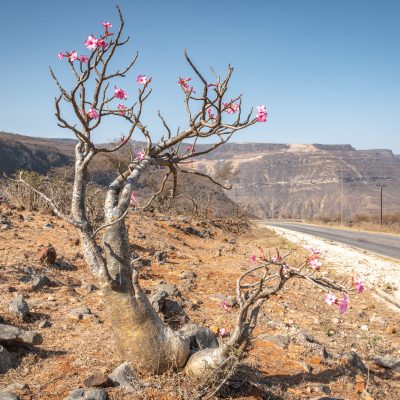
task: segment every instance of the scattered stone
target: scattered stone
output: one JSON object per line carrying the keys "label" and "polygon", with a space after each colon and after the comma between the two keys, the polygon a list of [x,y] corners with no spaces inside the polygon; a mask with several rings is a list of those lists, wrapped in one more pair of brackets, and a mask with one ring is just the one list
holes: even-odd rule
{"label": "scattered stone", "polygon": [[194,280],[197,276],[198,275],[194,272],[189,270],[185,270],[187,271],[183,271],[180,275],[180,278],[183,279],[190,280]]}
{"label": "scattered stone", "polygon": [[22,295],[19,295],[18,297],[13,300],[9,303],[9,310],[19,317],[21,318],[25,318],[29,313],[29,307],[27,303]]}
{"label": "scattered stone", "polygon": [[[218,341],[215,332],[208,328],[197,325],[198,324],[191,323],[181,328],[179,332],[185,336],[189,337],[190,341],[190,349],[193,353],[200,350],[208,348],[215,348],[219,347]],[[218,327],[217,330],[218,333]]]}
{"label": "scattered stone", "polygon": [[209,297],[212,301],[213,300],[220,302],[225,302],[226,305],[230,307],[233,307],[237,305],[237,302],[235,297],[231,296],[227,296],[220,294],[213,294]]}
{"label": "scattered stone", "polygon": [[16,394],[10,391],[0,391],[0,400],[20,400],[20,397]]}
{"label": "scattered stone", "polygon": [[38,345],[42,344],[43,340],[42,336],[38,333],[33,331],[29,331],[12,326],[13,325],[0,324],[0,343],[22,344],[33,345]]}
{"label": "scattered stone", "polygon": [[69,312],[69,316],[75,319],[79,320],[83,319],[85,315],[91,315],[92,313],[90,309],[86,307],[81,307],[74,309]]}
{"label": "scattered stone", "polygon": [[367,373],[367,369],[364,363],[360,357],[358,356],[356,352],[352,351],[344,354],[341,356],[341,360],[342,364],[348,367],[357,369],[361,371],[363,373]]}
{"label": "scattered stone", "polygon": [[271,336],[267,335],[262,335],[258,336],[257,341],[265,342],[270,343],[284,349],[289,345],[290,341],[291,340],[287,337],[282,335]]}
{"label": "scattered stone", "polygon": [[181,293],[177,287],[176,285],[170,284],[163,281],[162,281],[158,284],[157,289],[159,291],[163,291],[167,292],[168,296],[173,297],[181,297]]}
{"label": "scattered stone", "polygon": [[165,300],[161,311],[167,320],[172,319],[178,316],[183,316],[186,314],[185,313],[181,305],[178,301],[167,298]]}
{"label": "scattered stone", "polygon": [[8,386],[1,390],[2,391],[16,392],[19,391],[25,391],[29,389],[29,387],[27,384],[19,383],[15,383],[8,385]]}
{"label": "scattered stone", "polygon": [[167,253],[164,251],[156,251],[154,254],[154,258],[155,258],[157,262],[161,264],[165,262],[167,257]]}
{"label": "scattered stone", "polygon": [[365,332],[369,330],[369,329],[368,325],[364,324],[365,325],[361,325],[360,330]]}
{"label": "scattered stone", "polygon": [[53,246],[49,245],[49,246],[42,248],[39,252],[36,257],[38,258],[40,262],[45,263],[49,265],[53,265],[56,261],[57,257],[57,254],[55,249]]}
{"label": "scattered stone", "polygon": [[43,225],[43,229],[49,230],[54,228],[54,225],[51,223],[47,223]]}
{"label": "scattered stone", "polygon": [[108,376],[109,380],[113,382],[115,386],[120,386],[124,389],[128,391],[135,391],[139,388],[140,384],[131,366],[128,362],[124,362],[112,371],[112,373]]}
{"label": "scattered stone", "polygon": [[84,400],[108,400],[108,396],[105,390],[104,389],[96,388],[90,388],[86,393],[85,391]]}
{"label": "scattered stone", "polygon": [[38,325],[38,327],[42,329],[43,328],[47,328],[52,326],[51,322],[47,319],[45,319],[41,321]]}
{"label": "scattered stone", "polygon": [[168,293],[164,290],[159,290],[153,294],[149,299],[150,302],[152,306],[155,310],[156,312],[160,313],[163,311],[161,311],[164,304],[165,299],[168,297]]}
{"label": "scattered stone", "polygon": [[84,379],[83,384],[84,386],[89,388],[94,387],[107,387],[110,382],[109,377],[104,374],[100,372],[95,372]]}
{"label": "scattered stone", "polygon": [[2,230],[6,230],[11,229],[11,225],[10,224],[2,223],[0,226]]}
{"label": "scattered stone", "polygon": [[387,325],[387,321],[381,317],[375,314],[370,318],[370,322],[371,326],[383,329],[385,329]]}
{"label": "scattered stone", "polygon": [[140,232],[138,232],[136,236],[137,239],[146,239],[146,235],[144,233]]}
{"label": "scattered stone", "polygon": [[400,372],[400,358],[396,358],[391,356],[373,356],[372,359],[376,364],[382,367],[395,370],[396,371]]}
{"label": "scattered stone", "polygon": [[199,230],[191,226],[189,226],[185,228],[184,227],[183,231],[188,234],[191,234],[197,236],[201,238],[204,238],[204,234]]}
{"label": "scattered stone", "polygon": [[32,282],[32,289],[37,290],[39,290],[45,287],[51,286],[52,283],[50,279],[45,275],[37,275],[33,277]]}
{"label": "scattered stone", "polygon": [[2,346],[0,344],[0,374],[6,373],[9,369],[13,367],[16,361],[16,356],[12,353],[11,353],[6,349]]}

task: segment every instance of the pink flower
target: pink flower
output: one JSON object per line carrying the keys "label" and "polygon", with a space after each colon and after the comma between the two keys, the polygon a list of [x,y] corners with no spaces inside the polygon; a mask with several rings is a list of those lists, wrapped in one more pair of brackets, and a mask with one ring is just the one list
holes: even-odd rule
{"label": "pink flower", "polygon": [[92,35],[91,35],[86,39],[85,43],[84,43],[88,50],[95,50],[98,46],[98,39],[97,39]]}
{"label": "pink flower", "polygon": [[313,255],[314,254],[320,254],[321,252],[321,250],[317,248],[313,248],[311,250]]}
{"label": "pink flower", "polygon": [[232,99],[230,103],[223,103],[223,106],[225,110],[228,114],[232,114],[236,113],[239,109],[239,104],[234,104]]}
{"label": "pink flower", "polygon": [[132,208],[136,200],[135,192],[133,190],[130,197],[130,205]]}
{"label": "pink flower", "polygon": [[102,47],[103,49],[104,50],[107,45],[107,44],[103,39],[99,39],[97,42],[97,47]]}
{"label": "pink flower", "polygon": [[142,151],[138,151],[137,153],[136,151],[136,156],[138,160],[143,160],[145,156],[145,153]]}
{"label": "pink flower", "polygon": [[88,57],[84,55],[81,55],[79,58],[79,60],[83,63],[88,63]]}
{"label": "pink flower", "polygon": [[137,83],[140,84],[146,85],[151,82],[152,78],[148,78],[144,75],[139,75],[137,78]]}
{"label": "pink flower", "polygon": [[122,104],[118,104],[117,108],[120,112],[121,115],[125,115],[126,114],[126,110],[127,110],[126,106]]}
{"label": "pink flower", "polygon": [[218,306],[223,309],[226,310],[230,310],[232,306],[225,300],[221,302]]}
{"label": "pink flower", "polygon": [[99,117],[99,115],[96,109],[90,108],[88,112],[87,113],[88,117],[91,119],[98,119]]}
{"label": "pink flower", "polygon": [[265,106],[263,105],[257,107],[257,121],[260,122],[266,122],[267,120],[267,110]]}
{"label": "pink flower", "polygon": [[220,328],[219,331],[219,333],[221,337],[225,337],[230,335],[230,332],[225,328]]}
{"label": "pink flower", "polygon": [[120,138],[120,142],[122,143],[125,142],[126,138],[127,137],[123,136]]}
{"label": "pink flower", "polygon": [[120,88],[117,88],[115,85],[114,90],[114,97],[119,99],[126,100],[128,96],[127,97],[127,92]]}
{"label": "pink flower", "polygon": [[278,262],[282,261],[282,258],[279,256],[272,256],[271,259],[273,262]]}
{"label": "pink flower", "polygon": [[108,22],[102,22],[102,24],[106,32],[111,28],[112,28],[112,24]]}
{"label": "pink flower", "polygon": [[193,145],[188,145],[187,150],[187,152],[192,153],[195,151],[195,146]]}
{"label": "pink flower", "polygon": [[193,86],[191,86],[187,83],[192,79],[190,78],[183,78],[179,77],[178,84],[180,86],[181,86],[185,93],[195,93],[193,89]]}
{"label": "pink flower", "polygon": [[61,52],[59,52],[58,55],[59,60],[61,60],[64,56],[65,55]]}
{"label": "pink flower", "polygon": [[342,293],[342,298],[339,302],[338,305],[340,314],[344,314],[347,310],[348,308],[349,300],[346,294]]}
{"label": "pink flower", "polygon": [[253,264],[257,262],[257,256],[254,254],[253,253],[250,257],[250,260],[252,264]]}
{"label": "pink flower", "polygon": [[362,293],[364,290],[365,289],[363,281],[359,280],[355,275],[352,279],[353,284],[355,288],[358,293]]}
{"label": "pink flower", "polygon": [[328,293],[324,298],[324,300],[328,305],[332,305],[336,303],[337,299],[336,295],[332,293]]}
{"label": "pink flower", "polygon": [[320,261],[316,258],[314,258],[309,261],[309,264],[313,269],[318,271],[322,265],[323,265],[321,261]]}
{"label": "pink flower", "polygon": [[75,52],[74,50],[69,53],[67,51],[67,56],[71,62],[72,62],[78,59],[78,55],[76,51]]}

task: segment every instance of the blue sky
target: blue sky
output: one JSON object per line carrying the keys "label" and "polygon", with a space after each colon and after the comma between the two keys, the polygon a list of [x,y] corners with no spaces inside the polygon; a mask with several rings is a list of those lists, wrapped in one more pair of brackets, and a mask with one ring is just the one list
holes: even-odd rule
{"label": "blue sky", "polygon": [[[400,1],[342,0],[291,0],[269,1],[238,0],[205,2],[186,0],[148,0],[144,2],[121,0],[119,4],[126,20],[126,32],[132,39],[116,59],[116,64],[124,64],[137,49],[141,54],[132,74],[122,82],[113,82],[133,95],[136,88],[136,77],[140,72],[152,76],[154,92],[143,117],[156,138],[161,135],[161,127],[155,114],[159,108],[172,127],[185,126],[186,122],[182,93],[176,83],[178,76],[193,76],[181,55],[185,48],[198,67],[211,79],[209,65],[222,73],[229,62],[235,67],[231,88],[232,96],[243,92],[245,108],[265,103],[269,111],[269,120],[237,135],[233,141],[245,141],[279,143],[349,143],[359,149],[374,148],[389,148],[400,155],[400,11]],[[83,42],[90,33],[101,33],[101,21],[117,22],[113,1],[12,1],[0,0],[3,37],[0,61],[0,110],[0,130],[36,136],[53,137],[69,137],[70,133],[57,127],[52,100],[58,92],[48,73],[48,66],[52,65],[62,81],[68,82],[69,72],[66,65],[57,58],[57,52],[74,49],[87,55]],[[96,134],[96,141],[106,141],[120,136],[125,128],[121,123],[107,125]]]}

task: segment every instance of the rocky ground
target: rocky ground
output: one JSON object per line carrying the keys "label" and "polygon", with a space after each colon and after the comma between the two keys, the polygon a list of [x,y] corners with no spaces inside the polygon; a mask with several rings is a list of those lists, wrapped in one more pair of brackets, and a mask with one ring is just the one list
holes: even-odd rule
{"label": "rocky ground", "polygon": [[[0,399],[194,399],[196,392],[194,385],[181,373],[173,373],[158,377],[145,376],[138,371],[134,372],[120,358],[113,344],[111,330],[101,293],[85,267],[76,232],[57,218],[42,214],[8,209],[3,206],[0,236],[0,369]],[[323,294],[304,281],[293,281],[286,290],[269,301],[263,309],[253,346],[244,364],[220,394],[226,398],[243,399],[376,399],[395,400],[400,398],[400,314],[377,300],[369,290],[351,300],[349,312],[342,317],[323,301]],[[233,225],[148,214],[129,216],[129,233],[133,250],[142,256],[142,282],[154,304],[171,324],[180,327],[188,322],[210,327],[222,342],[221,332],[232,329],[237,310],[233,300],[235,279],[250,266],[250,257],[260,246],[271,251],[292,249],[291,264],[304,258],[309,252],[266,229],[255,227],[249,230]],[[323,270],[339,279],[347,273],[327,258]],[[220,308],[221,301],[226,301],[229,306]]]}

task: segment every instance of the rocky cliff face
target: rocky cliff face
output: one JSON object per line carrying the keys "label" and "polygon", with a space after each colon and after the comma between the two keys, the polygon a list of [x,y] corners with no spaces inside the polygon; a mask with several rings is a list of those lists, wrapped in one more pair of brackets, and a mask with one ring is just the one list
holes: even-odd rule
{"label": "rocky cliff face", "polygon": [[353,218],[355,214],[378,214],[380,207],[380,188],[376,186],[384,184],[384,213],[400,212],[400,158],[393,155],[390,150],[377,150],[357,151],[349,145],[306,145],[294,144],[290,145],[242,143],[240,144],[230,144],[196,162],[196,168],[218,175],[221,171],[225,171],[225,180],[233,185],[233,189],[226,194],[234,200],[245,206],[249,205],[255,214],[262,218],[274,218],[283,217],[300,218],[321,217],[340,218],[341,208],[345,221]]}

